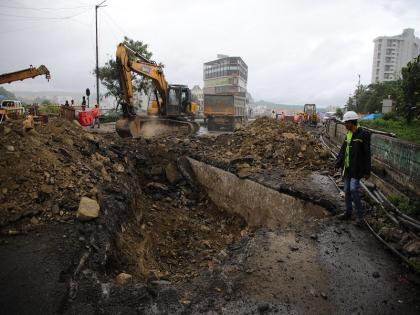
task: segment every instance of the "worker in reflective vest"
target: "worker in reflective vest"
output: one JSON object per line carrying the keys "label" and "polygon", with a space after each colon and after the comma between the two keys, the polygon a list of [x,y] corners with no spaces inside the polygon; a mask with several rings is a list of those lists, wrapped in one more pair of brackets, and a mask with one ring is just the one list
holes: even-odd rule
{"label": "worker in reflective vest", "polygon": [[370,134],[370,133],[362,129],[358,124],[358,120],[359,116],[354,111],[347,111],[343,117],[343,121],[347,130],[346,138],[343,143],[336,161],[336,167],[342,169],[343,179],[344,177],[345,202],[346,212],[339,216],[340,219],[347,220],[351,218],[352,212],[352,202],[354,202],[358,218],[358,223],[362,224],[364,212],[361,202],[359,191],[360,185],[360,181],[362,178],[369,179],[371,168]]}

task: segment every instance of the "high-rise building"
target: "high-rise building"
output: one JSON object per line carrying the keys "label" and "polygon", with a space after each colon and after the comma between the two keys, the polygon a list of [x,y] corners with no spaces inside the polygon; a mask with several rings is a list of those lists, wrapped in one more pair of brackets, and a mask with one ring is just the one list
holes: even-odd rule
{"label": "high-rise building", "polygon": [[374,50],[372,72],[372,83],[397,80],[401,75],[401,69],[409,62],[419,55],[420,55],[420,39],[414,36],[414,29],[408,28],[409,29],[404,29],[402,34],[394,36],[381,36],[374,39]]}
{"label": "high-rise building", "polygon": [[204,94],[233,94],[245,97],[247,89],[248,67],[242,59],[241,57],[231,57],[224,55],[217,55],[218,59],[204,63],[203,70],[204,88],[203,90]]}

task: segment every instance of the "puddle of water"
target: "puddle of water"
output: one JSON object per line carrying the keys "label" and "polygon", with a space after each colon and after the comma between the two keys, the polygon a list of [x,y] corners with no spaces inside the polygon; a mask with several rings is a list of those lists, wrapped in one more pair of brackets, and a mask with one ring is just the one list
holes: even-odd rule
{"label": "puddle of water", "polygon": [[197,133],[198,136],[217,136],[223,134],[230,134],[233,132],[231,131],[210,131],[206,128],[208,127],[201,126],[200,127]]}

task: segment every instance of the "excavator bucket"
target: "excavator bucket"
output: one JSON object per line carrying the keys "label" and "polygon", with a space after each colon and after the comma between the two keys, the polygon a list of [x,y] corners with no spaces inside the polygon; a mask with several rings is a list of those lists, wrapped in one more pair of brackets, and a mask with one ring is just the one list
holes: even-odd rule
{"label": "excavator bucket", "polygon": [[116,123],[116,130],[119,136],[124,138],[125,137],[131,137],[136,138],[140,137],[140,132],[141,128],[140,117],[136,116],[132,118],[123,118],[119,119]]}

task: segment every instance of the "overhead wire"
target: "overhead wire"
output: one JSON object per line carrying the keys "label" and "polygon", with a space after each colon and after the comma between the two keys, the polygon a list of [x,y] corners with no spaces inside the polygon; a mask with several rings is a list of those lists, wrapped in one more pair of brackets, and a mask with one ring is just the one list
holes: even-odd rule
{"label": "overhead wire", "polygon": [[123,36],[129,36],[128,32],[116,22],[112,16],[113,15],[108,14],[107,9],[106,11],[106,7],[103,11],[104,13],[114,25],[118,30],[119,28],[119,30]]}
{"label": "overhead wire", "polygon": [[90,8],[80,12],[79,12],[73,15],[67,16],[56,17],[36,16],[26,16],[10,14],[0,13],[0,16],[10,17],[17,18],[25,19],[30,20],[66,20],[71,19],[75,17],[79,16],[85,13],[91,9],[92,8]]}
{"label": "overhead wire", "polygon": [[[77,20],[73,18],[75,18],[84,14],[88,12],[91,8],[88,9],[84,10],[81,12],[79,12],[70,16],[64,17],[24,17],[26,18],[19,21],[20,22],[24,22],[22,23],[29,22],[27,23],[49,21],[48,24],[44,23],[40,25],[33,25],[26,27],[14,29],[10,29],[6,30],[0,32],[0,34],[5,34],[18,32],[22,31],[31,30],[35,28],[41,28],[47,25],[51,25],[50,22],[62,22],[60,21],[72,22],[76,21],[80,24],[85,24]],[[6,16],[10,16],[11,15],[3,14],[5,13],[0,13],[0,15]],[[85,26],[87,26],[86,23]]]}
{"label": "overhead wire", "polygon": [[0,5],[0,8],[13,9],[23,10],[42,11],[52,11],[69,10],[73,10],[83,8],[93,7],[90,5],[86,5],[74,7],[61,7],[57,8],[51,7],[44,7],[38,8],[32,7],[14,6],[4,5]]}

